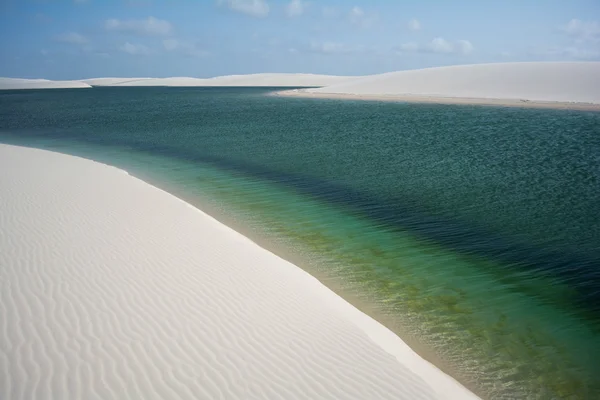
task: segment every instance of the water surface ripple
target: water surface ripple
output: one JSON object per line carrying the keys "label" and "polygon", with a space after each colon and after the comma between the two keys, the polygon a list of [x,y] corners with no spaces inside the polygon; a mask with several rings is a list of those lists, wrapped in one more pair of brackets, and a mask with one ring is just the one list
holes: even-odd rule
{"label": "water surface ripple", "polygon": [[301,255],[295,261],[404,336],[412,345],[485,398],[600,399],[600,179],[600,113],[493,107],[279,98],[267,95],[273,88],[95,88],[90,90],[0,91],[0,141],[45,148],[89,157],[121,167],[239,225],[244,233],[279,250]]}

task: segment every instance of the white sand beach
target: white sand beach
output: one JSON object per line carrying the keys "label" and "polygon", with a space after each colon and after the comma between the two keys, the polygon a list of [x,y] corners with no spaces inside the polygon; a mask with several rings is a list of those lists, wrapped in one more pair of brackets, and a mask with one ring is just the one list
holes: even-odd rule
{"label": "white sand beach", "polygon": [[394,72],[363,77],[320,88],[282,92],[278,94],[293,96],[375,100],[471,104],[492,104],[514,106],[525,106],[600,110],[600,62],[525,62],[521,63],[508,63],[463,65]]}
{"label": "white sand beach", "polygon": [[55,81],[43,79],[32,79],[10,78],[0,78],[0,90],[25,89],[42,89],[65,88],[91,88],[89,84],[79,81]]}
{"label": "white sand beach", "polygon": [[343,300],[303,270],[271,253],[187,203],[116,168],[81,158],[35,149],[0,144],[0,398],[5,399],[348,399],[477,399],[475,395],[416,354],[399,337]]}

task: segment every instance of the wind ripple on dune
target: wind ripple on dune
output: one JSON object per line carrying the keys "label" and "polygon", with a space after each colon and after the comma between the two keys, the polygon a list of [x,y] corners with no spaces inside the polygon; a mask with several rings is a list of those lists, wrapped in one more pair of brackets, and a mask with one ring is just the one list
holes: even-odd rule
{"label": "wind ripple on dune", "polygon": [[60,398],[85,399],[161,398],[176,399],[351,399],[399,399],[476,398],[473,394],[411,352],[399,338],[343,301],[314,278],[176,198],[114,168],[74,157],[39,150],[0,145],[0,272],[0,399]]}

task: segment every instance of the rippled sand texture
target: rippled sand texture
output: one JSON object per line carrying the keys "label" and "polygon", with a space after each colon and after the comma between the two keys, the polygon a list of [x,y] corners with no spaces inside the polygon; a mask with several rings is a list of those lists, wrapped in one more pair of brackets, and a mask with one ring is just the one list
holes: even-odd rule
{"label": "rippled sand texture", "polygon": [[476,398],[470,392],[417,356],[398,337],[342,300],[304,271],[266,251],[239,234],[182,201],[115,168],[86,160],[47,151],[0,145],[0,322],[0,399],[54,398],[59,399],[127,398],[160,399],[298,399],[399,399]]}

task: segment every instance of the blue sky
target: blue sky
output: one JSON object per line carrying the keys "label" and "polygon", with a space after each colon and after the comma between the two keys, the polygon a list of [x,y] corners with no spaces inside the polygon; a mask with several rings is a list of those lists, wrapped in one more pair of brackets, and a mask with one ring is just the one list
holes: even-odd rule
{"label": "blue sky", "polygon": [[346,75],[358,75],[442,65],[511,61],[600,60],[600,0],[467,0],[461,1],[393,0],[109,0],[0,0],[0,76],[57,79],[76,79],[96,77],[181,76],[208,77],[220,75],[265,72],[301,72]]}

